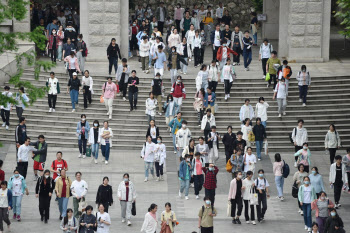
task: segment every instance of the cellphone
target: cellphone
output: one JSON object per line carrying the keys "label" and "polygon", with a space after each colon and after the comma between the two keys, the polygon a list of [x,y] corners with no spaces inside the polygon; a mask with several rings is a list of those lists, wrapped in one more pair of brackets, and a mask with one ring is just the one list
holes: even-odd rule
{"label": "cellphone", "polygon": [[209,163],[205,163],[205,166],[206,168],[209,167]]}

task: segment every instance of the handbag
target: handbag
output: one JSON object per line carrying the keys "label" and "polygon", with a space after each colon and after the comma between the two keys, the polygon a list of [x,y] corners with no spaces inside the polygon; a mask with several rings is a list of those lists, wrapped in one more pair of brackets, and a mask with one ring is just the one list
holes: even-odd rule
{"label": "handbag", "polygon": [[258,194],[256,193],[255,188],[250,188],[249,204],[252,205],[258,205]]}
{"label": "handbag", "polygon": [[84,212],[86,207],[87,207],[87,204],[84,200],[83,202],[80,198],[78,209],[79,212]]}
{"label": "handbag", "polygon": [[265,79],[265,81],[269,81],[271,78],[269,73],[267,73]]}
{"label": "handbag", "polygon": [[104,103],[104,98],[102,94],[100,97],[100,103]]}
{"label": "handbag", "polygon": [[294,198],[298,198],[298,193],[299,189],[297,184],[295,180],[294,183],[292,187],[292,195]]}
{"label": "handbag", "polygon": [[232,173],[232,169],[233,167],[231,162],[230,159],[229,159],[226,165],[226,171],[230,173]]}
{"label": "handbag", "polygon": [[132,204],[131,214],[134,216],[136,216],[136,202],[135,200]]}
{"label": "handbag", "polygon": [[231,205],[232,205],[230,200],[229,202],[228,200],[227,211],[227,217],[231,217]]}
{"label": "handbag", "polygon": [[91,157],[91,149],[92,151],[91,146],[88,146],[86,149],[86,157]]}

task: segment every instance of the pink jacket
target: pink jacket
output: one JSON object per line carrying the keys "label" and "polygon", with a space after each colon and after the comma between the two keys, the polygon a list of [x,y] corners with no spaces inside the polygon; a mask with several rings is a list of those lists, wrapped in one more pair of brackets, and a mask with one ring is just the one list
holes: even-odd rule
{"label": "pink jacket", "polygon": [[73,59],[75,59],[75,69],[80,72],[81,72],[80,67],[79,69],[78,59],[75,57],[72,58],[70,55],[68,56],[63,60],[67,62],[68,62],[68,69],[73,69],[71,66],[70,60]]}
{"label": "pink jacket", "polygon": [[236,178],[232,180],[230,184],[230,189],[229,191],[228,200],[235,199],[236,195],[237,187]]}
{"label": "pink jacket", "polygon": [[58,46],[62,46],[63,45],[64,33],[63,31],[57,31],[57,34],[59,38],[58,45]]}
{"label": "pink jacket", "polygon": [[[312,210],[316,210],[315,217],[318,217],[319,215],[319,210],[317,204],[317,202],[320,200],[318,199],[317,198],[315,202],[314,200],[311,204],[311,208]],[[324,201],[329,201],[328,205],[330,205],[332,209],[333,207],[334,209],[334,205],[333,202],[329,199]],[[329,211],[328,212],[329,214]]]}

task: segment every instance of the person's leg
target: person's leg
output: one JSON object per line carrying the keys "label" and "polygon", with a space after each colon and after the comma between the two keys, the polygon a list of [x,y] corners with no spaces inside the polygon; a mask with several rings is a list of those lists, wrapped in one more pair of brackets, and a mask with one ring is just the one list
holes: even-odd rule
{"label": "person's leg", "polygon": [[75,109],[75,105],[74,98],[73,90],[70,91],[70,95],[71,101],[72,109]]}
{"label": "person's leg", "polygon": [[303,213],[304,225],[307,226],[308,225],[307,210],[307,204],[303,203],[302,207],[301,205]]}
{"label": "person's leg", "polygon": [[306,204],[307,212],[307,224],[308,228],[311,228],[312,226],[312,215],[311,204]]}
{"label": "person's leg", "polygon": [[283,196],[284,182],[284,178],[282,175],[281,177],[280,184],[281,192],[282,198]]}
{"label": "person's leg", "polygon": [[[187,72],[187,68],[188,66],[182,63],[181,64],[183,65],[182,68],[183,73],[186,74]],[[184,58],[185,61],[188,62],[188,58]]]}
{"label": "person's leg", "polygon": [[160,170],[160,175],[163,176],[163,166],[164,168],[163,164],[159,166]]}
{"label": "person's leg", "polygon": [[111,57],[109,57],[108,60],[109,64],[108,65],[108,74],[111,75],[112,71],[113,62],[113,58]]}
{"label": "person's leg", "polygon": [[278,195],[278,197],[282,197],[283,195],[282,196],[281,183],[281,177],[283,176],[275,176],[275,182]]}
{"label": "person's leg", "polygon": [[83,139],[85,140],[82,140],[82,145],[83,143],[82,147],[83,145],[83,155],[87,154],[86,153],[87,141],[87,139]]}
{"label": "person's leg", "polygon": [[266,76],[266,64],[268,59],[264,58],[260,59],[262,60],[262,65],[263,75]]}
{"label": "person's leg", "polygon": [[69,200],[69,198],[63,198],[62,210],[63,214],[62,212],[62,217],[65,217],[66,216],[67,208]]}
{"label": "person's leg", "polygon": [[278,114],[282,114],[282,109],[283,99],[279,98],[275,99],[277,100],[278,108]]}
{"label": "person's leg", "polygon": [[149,174],[150,164],[150,162],[146,162],[145,160],[144,164],[145,172],[145,178],[148,178]]}
{"label": "person's leg", "polygon": [[105,145],[101,145],[101,152],[104,160],[105,156],[106,146]]}
{"label": "person's leg", "polygon": [[121,215],[122,219],[125,219],[126,217],[126,201],[120,201],[121,211]]}
{"label": "person's leg", "polygon": [[336,148],[328,148],[330,157],[330,164],[333,164],[334,162],[334,160],[336,152]]}
{"label": "person's leg", "polygon": [[118,68],[118,57],[116,57],[113,59],[114,72],[116,75]]}
{"label": "person's leg", "polygon": [[265,121],[260,122],[262,123],[262,124],[265,128],[266,130],[267,122]]}
{"label": "person's leg", "polygon": [[24,196],[17,196],[16,205],[16,212],[17,216],[20,216],[21,214],[21,207],[22,197]]}
{"label": "person's leg", "polygon": [[238,207],[237,216],[240,217],[242,213],[243,205],[243,201],[242,197],[240,197],[236,199],[237,205]]}
{"label": "person's leg", "polygon": [[249,206],[250,208],[249,200],[244,200],[244,207],[245,221],[249,221],[250,220],[249,215]]}
{"label": "person's leg", "polygon": [[73,197],[73,213],[74,217],[78,219],[79,217],[78,210],[79,204],[79,200],[78,202],[77,198]]}
{"label": "person's leg", "polygon": [[256,150],[258,158],[259,159],[261,159],[261,146],[260,141],[255,141],[256,143]]}
{"label": "person's leg", "polygon": [[105,155],[105,159],[108,163],[109,160],[110,152],[110,144],[108,143],[106,143]]}
{"label": "person's leg", "polygon": [[283,98],[282,107],[282,112],[284,115],[287,105],[287,99],[285,98]]}
{"label": "person's leg", "polygon": [[260,222],[262,218],[261,213],[262,196],[262,193],[261,195],[258,191],[258,205],[256,207],[258,221]]}
{"label": "person's leg", "polygon": [[190,180],[185,180],[185,191],[184,189],[185,193],[185,196],[188,196],[189,192]]}
{"label": "person's leg", "polygon": [[142,71],[145,71],[146,64],[144,63],[146,62],[145,57],[141,57],[141,65]]}
{"label": "person's leg", "polygon": [[127,220],[129,220],[130,222],[131,216],[132,202],[133,201],[129,201],[127,202],[126,203],[126,216]]}
{"label": "person's leg", "polygon": [[28,167],[28,162],[23,162],[23,173],[24,173],[23,177],[26,178]]}
{"label": "person's leg", "polygon": [[339,204],[340,199],[341,195],[342,185],[343,187],[343,182],[339,183],[334,183],[334,196],[335,204]]}
{"label": "person's leg", "polygon": [[160,174],[159,173],[159,162],[155,162],[156,174],[156,175],[159,179]]}
{"label": "person's leg", "polygon": [[82,149],[82,141],[80,138],[78,141],[79,152],[81,155],[83,150]]}
{"label": "person's leg", "polygon": [[199,186],[198,188],[199,184],[199,179],[198,175],[193,175],[193,179],[194,183],[193,181],[194,185],[194,194],[197,195],[199,194]]}
{"label": "person's leg", "polygon": [[244,68],[247,68],[248,64],[247,66],[248,62],[247,61],[248,57],[248,53],[245,51],[243,51],[243,58],[244,64]]}
{"label": "person's leg", "polygon": [[253,34],[254,44],[257,44],[257,32]]}
{"label": "person's leg", "polygon": [[3,208],[3,218],[2,218],[5,223],[6,223],[8,227],[12,224],[11,223],[9,219],[9,212],[7,208]]}
{"label": "person's leg", "polygon": [[133,110],[133,93],[129,91],[128,95],[130,107],[131,110]]}
{"label": "person's leg", "polygon": [[252,60],[252,53],[251,50],[248,54],[248,64],[247,65],[249,66]]}
{"label": "person's leg", "polygon": [[63,202],[63,198],[58,198],[58,205],[60,216],[62,216],[62,210]]}
{"label": "person's leg", "polygon": [[134,108],[136,108],[137,104],[138,96],[138,92],[137,92],[133,93],[134,98],[133,96],[134,100]]}
{"label": "person's leg", "polygon": [[84,86],[83,89],[83,97],[84,109],[88,108],[87,107],[87,90],[89,87]]}
{"label": "person's leg", "polygon": [[305,105],[307,101],[308,87],[306,84],[304,87],[304,92],[303,103],[305,103]]}

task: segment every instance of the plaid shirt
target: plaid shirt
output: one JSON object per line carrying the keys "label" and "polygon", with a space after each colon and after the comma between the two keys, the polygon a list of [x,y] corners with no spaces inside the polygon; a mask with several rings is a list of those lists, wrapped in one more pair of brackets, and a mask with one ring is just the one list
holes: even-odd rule
{"label": "plaid shirt", "polygon": [[209,169],[205,167],[202,168],[202,169],[205,174],[205,181],[203,187],[206,189],[216,189],[216,176],[219,170],[215,165],[214,167],[214,171],[209,171]]}
{"label": "plaid shirt", "polygon": [[[52,49],[54,38],[53,34],[52,36],[51,34],[48,39],[49,39],[49,41],[48,48],[51,49]],[[59,36],[56,36],[56,49],[58,49],[58,45],[60,41],[60,40]]]}

